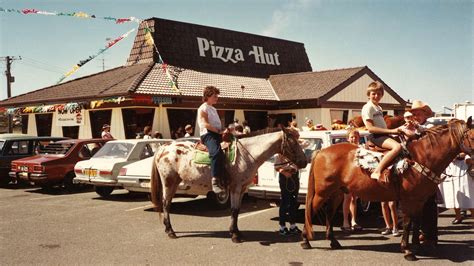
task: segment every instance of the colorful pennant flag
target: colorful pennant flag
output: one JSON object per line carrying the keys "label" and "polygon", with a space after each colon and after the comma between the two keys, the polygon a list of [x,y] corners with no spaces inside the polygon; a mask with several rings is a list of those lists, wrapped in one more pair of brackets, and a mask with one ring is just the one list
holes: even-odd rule
{"label": "colorful pennant flag", "polygon": [[15,13],[17,13],[26,15],[30,14],[47,15],[52,16],[50,15],[59,16],[68,16],[86,19],[88,18],[97,19],[102,19],[106,20],[113,21],[117,24],[122,24],[126,22],[134,22],[139,24],[142,20],[135,17],[123,18],[116,18],[108,16],[104,17],[99,17],[95,15],[90,15],[86,13],[81,11],[79,12],[71,12],[67,13],[63,12],[54,12],[42,11],[34,9],[24,9],[20,10],[14,9],[5,9],[0,7],[0,12]]}
{"label": "colorful pennant flag", "polygon": [[134,28],[126,33],[115,39],[109,42],[105,47],[105,48],[100,49],[95,55],[90,56],[86,59],[81,61],[73,67],[70,71],[66,73],[58,80],[56,84],[58,84],[78,70],[81,67],[96,57],[101,54],[114,45],[121,40],[127,37],[132,32],[136,30]]}

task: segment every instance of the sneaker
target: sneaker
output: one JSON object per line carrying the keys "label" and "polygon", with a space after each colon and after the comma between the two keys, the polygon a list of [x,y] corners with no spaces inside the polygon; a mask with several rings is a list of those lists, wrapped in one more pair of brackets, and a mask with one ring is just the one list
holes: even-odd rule
{"label": "sneaker", "polygon": [[380,233],[383,235],[388,235],[392,233],[391,229],[389,228],[387,228]]}
{"label": "sneaker", "polygon": [[213,177],[212,177],[211,181],[212,189],[215,194],[219,194],[224,193],[226,192],[224,188],[222,186],[217,178]]}
{"label": "sneaker", "polygon": [[401,234],[398,229],[393,229],[392,234],[392,236],[397,237],[401,235]]}
{"label": "sneaker", "polygon": [[289,234],[294,235],[299,235],[303,232],[297,227],[293,228],[290,228],[289,230]]}
{"label": "sneaker", "polygon": [[288,236],[290,234],[289,230],[285,227],[284,229],[280,229],[279,232],[280,235],[284,236]]}

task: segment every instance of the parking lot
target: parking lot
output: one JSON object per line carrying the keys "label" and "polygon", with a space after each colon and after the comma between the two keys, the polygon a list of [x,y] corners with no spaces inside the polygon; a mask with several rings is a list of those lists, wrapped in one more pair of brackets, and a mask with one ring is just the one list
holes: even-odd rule
{"label": "parking lot", "polygon": [[[317,241],[312,242],[313,250],[302,250],[299,244],[299,237],[282,237],[276,232],[278,225],[278,208],[266,201],[245,198],[239,219],[239,226],[245,242],[238,244],[232,244],[227,230],[230,222],[228,210],[217,210],[204,198],[176,198],[172,207],[171,221],[179,238],[175,240],[168,239],[156,213],[145,195],[131,194],[124,190],[114,191],[109,200],[102,199],[91,189],[72,194],[68,194],[59,189],[45,191],[40,188],[12,186],[0,189],[0,257],[3,265],[20,264],[204,264],[263,264],[371,264],[395,264],[406,263],[399,249],[399,238],[381,236],[379,230],[384,225],[378,212],[365,213],[360,219],[360,224],[366,228],[360,234],[344,235],[337,227],[334,231],[344,249],[332,251],[322,233],[323,227],[315,225]],[[450,224],[454,212],[446,211],[440,214],[440,240],[438,249],[422,249],[419,256],[421,263],[442,265],[453,262],[471,263],[474,259],[474,231],[471,220],[455,226]],[[304,210],[301,206],[297,225],[302,228]]]}

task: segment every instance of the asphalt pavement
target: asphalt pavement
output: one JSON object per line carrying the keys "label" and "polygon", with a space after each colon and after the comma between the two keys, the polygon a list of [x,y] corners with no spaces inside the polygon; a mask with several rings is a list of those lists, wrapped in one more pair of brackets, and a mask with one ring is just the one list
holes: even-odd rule
{"label": "asphalt pavement", "polygon": [[[171,221],[179,239],[169,239],[164,232],[164,228],[146,195],[130,193],[124,190],[114,191],[109,199],[103,199],[90,189],[70,194],[60,189],[44,190],[40,188],[12,186],[0,189],[0,265],[32,264],[62,265],[79,264],[122,264],[181,265],[185,264],[268,265],[322,265],[351,265],[356,264],[365,265],[408,264],[413,262],[405,261],[400,250],[400,237],[382,236],[380,230],[384,224],[375,203],[367,213],[361,213],[359,223],[365,228],[362,232],[350,235],[340,232],[340,219],[337,219],[336,236],[343,248],[339,250],[330,250],[329,241],[324,240],[323,225],[314,225],[317,240],[311,242],[313,250],[302,250],[299,236],[286,237],[278,235],[278,208],[270,202],[245,197],[239,218],[239,227],[243,235],[244,243],[232,244],[228,231],[230,221],[228,209],[218,210],[204,198],[175,198],[172,208]],[[454,215],[450,210],[440,213],[439,222],[440,240],[437,248],[422,248],[418,253],[419,260],[414,263],[444,265],[453,263],[474,264],[473,219],[468,219],[459,225],[451,225]],[[304,220],[304,206],[300,206],[297,225],[302,228]]]}

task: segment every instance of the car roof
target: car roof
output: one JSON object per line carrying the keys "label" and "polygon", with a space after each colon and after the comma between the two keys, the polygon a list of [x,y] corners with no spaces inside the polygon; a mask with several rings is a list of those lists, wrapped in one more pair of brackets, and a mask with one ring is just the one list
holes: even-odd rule
{"label": "car roof", "polygon": [[97,139],[70,139],[60,140],[55,143],[77,143],[84,142],[95,143],[106,142],[107,140],[99,138],[95,138]]}
{"label": "car roof", "polygon": [[134,144],[141,143],[151,143],[173,141],[172,139],[125,139],[121,140],[114,140],[106,142],[108,143],[130,143]]}
{"label": "car roof", "polygon": [[65,140],[70,138],[63,137],[59,137],[41,136],[35,136],[23,134],[15,134],[7,133],[5,134],[0,134],[0,140],[16,140],[20,139],[27,140],[31,139],[42,140]]}

